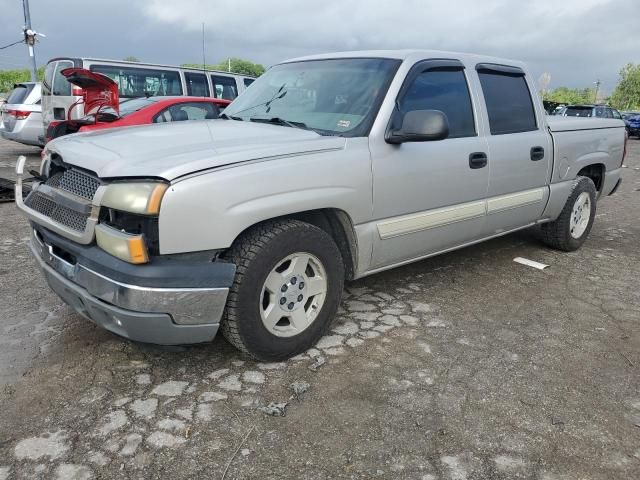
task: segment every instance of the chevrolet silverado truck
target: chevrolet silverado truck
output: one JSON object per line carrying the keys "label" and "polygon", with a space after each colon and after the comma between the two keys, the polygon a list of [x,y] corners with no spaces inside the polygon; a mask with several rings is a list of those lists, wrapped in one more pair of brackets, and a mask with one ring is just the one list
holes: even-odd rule
{"label": "chevrolet silverado truck", "polygon": [[531,77],[521,62],[464,54],[414,50],[335,53],[294,59],[273,66],[230,105],[220,119],[145,126],[75,134],[48,143],[37,180],[24,202],[20,191],[25,158],[18,159],[16,203],[32,226],[31,249],[51,288],[77,312],[106,329],[133,340],[161,344],[185,344],[211,341],[219,329],[234,346],[260,360],[281,360],[310,348],[327,330],[339,306],[344,282],[536,225],[549,246],[568,252],[579,248],[590,234],[598,201],[618,189],[626,145],[625,124],[620,120],[546,117]]}

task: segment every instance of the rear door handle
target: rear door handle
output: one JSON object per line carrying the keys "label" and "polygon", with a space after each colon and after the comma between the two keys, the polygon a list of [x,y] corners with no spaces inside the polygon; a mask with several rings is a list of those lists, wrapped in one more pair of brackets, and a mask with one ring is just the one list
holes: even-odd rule
{"label": "rear door handle", "polygon": [[545,155],[544,147],[536,146],[531,148],[530,153],[530,159],[533,161],[538,161],[543,159]]}
{"label": "rear door handle", "polygon": [[485,167],[487,165],[488,159],[487,154],[483,152],[474,152],[469,155],[469,167],[472,169],[477,169]]}

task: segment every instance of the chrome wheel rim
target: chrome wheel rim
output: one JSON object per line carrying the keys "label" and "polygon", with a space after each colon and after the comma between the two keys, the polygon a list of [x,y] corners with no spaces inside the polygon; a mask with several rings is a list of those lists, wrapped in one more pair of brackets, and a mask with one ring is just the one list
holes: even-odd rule
{"label": "chrome wheel rim", "polygon": [[260,296],[260,311],[263,324],[270,333],[279,337],[290,337],[298,334],[305,330],[314,322],[324,303],[327,292],[327,279],[325,269],[319,259],[310,253],[298,252],[290,255],[278,262],[266,278]]}
{"label": "chrome wheel rim", "polygon": [[570,223],[570,233],[573,238],[578,239],[583,235],[586,230],[589,223],[591,211],[591,202],[589,194],[586,192],[582,192],[577,198],[574,204],[572,211]]}

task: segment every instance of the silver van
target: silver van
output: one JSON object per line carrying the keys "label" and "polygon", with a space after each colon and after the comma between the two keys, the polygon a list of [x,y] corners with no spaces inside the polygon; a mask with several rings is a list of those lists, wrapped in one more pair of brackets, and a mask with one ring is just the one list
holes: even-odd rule
{"label": "silver van", "polygon": [[36,82],[22,82],[15,85],[6,102],[0,106],[0,136],[5,139],[15,141],[27,145],[40,146],[44,146],[44,134],[42,121],[41,104],[41,84]]}

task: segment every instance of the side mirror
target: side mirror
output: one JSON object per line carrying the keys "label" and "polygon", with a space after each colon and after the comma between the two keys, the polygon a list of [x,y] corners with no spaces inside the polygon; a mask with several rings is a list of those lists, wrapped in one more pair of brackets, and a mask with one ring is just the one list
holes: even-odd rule
{"label": "side mirror", "polygon": [[447,138],[449,134],[449,126],[447,117],[442,111],[436,110],[413,110],[404,114],[402,126],[399,130],[393,130],[388,132],[386,136],[387,143],[394,144],[400,144],[406,142],[419,142],[441,140]]}

